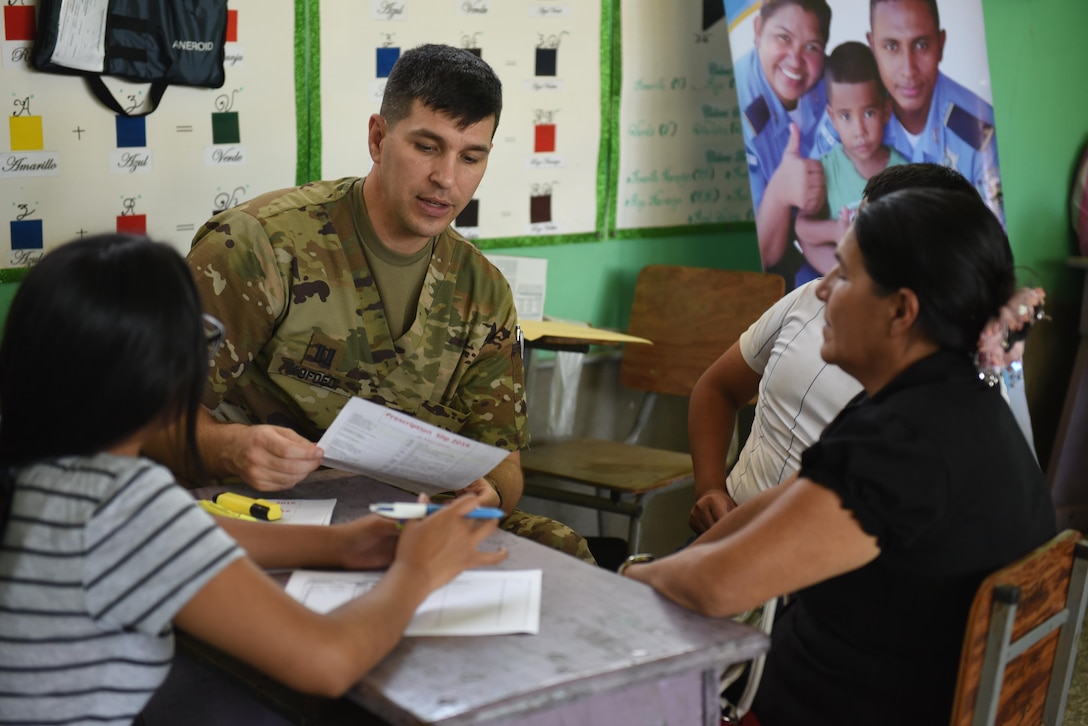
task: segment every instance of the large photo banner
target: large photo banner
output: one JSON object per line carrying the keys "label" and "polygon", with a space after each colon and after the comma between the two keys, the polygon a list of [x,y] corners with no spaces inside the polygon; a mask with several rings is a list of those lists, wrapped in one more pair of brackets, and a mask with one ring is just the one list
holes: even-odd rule
{"label": "large photo banner", "polygon": [[983,29],[982,0],[724,0],[729,32],[761,258],[765,270],[784,275],[789,289],[826,274],[834,265],[834,249],[860,203],[865,181],[888,165],[910,162],[935,162],[955,169],[971,180],[996,215],[1004,222],[988,60]]}

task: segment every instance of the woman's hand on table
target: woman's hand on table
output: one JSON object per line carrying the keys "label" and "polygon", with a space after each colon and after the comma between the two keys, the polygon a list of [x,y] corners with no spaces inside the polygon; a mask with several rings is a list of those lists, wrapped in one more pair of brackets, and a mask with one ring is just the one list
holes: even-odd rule
{"label": "woman's hand on table", "polygon": [[497,564],[507,557],[507,550],[482,551],[477,548],[485,539],[497,530],[498,520],[468,519],[465,515],[483,504],[478,497],[467,495],[455,498],[440,511],[421,519],[405,521],[391,570],[405,568],[415,576],[426,579],[429,591],[445,585],[464,570]]}
{"label": "woman's hand on table", "polygon": [[401,528],[396,520],[376,515],[367,515],[351,522],[332,526],[336,538],[340,564],[344,569],[378,569],[386,567],[393,561]]}

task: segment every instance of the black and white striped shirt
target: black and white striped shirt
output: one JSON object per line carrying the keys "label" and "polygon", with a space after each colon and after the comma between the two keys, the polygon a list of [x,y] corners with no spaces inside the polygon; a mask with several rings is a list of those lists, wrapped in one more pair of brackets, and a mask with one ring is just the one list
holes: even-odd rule
{"label": "black and white striped shirt", "polygon": [[174,650],[172,617],[205,584],[243,551],[194,501],[168,470],[145,459],[100,454],[37,463],[18,472],[11,519],[0,549],[0,724],[130,724],[168,673]]}

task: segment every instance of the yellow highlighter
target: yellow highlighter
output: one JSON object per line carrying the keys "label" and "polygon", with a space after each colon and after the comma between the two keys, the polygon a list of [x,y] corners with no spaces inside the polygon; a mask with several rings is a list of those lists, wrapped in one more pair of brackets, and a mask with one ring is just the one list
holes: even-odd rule
{"label": "yellow highlighter", "polygon": [[249,515],[236,512],[219,505],[211,500],[198,500],[200,505],[208,512],[214,515],[234,518],[249,521],[257,521],[257,519]]}
{"label": "yellow highlighter", "polygon": [[271,521],[279,520],[282,516],[282,510],[280,505],[263,499],[255,499],[231,492],[224,492],[211,497],[214,503],[231,511],[250,516],[260,520]]}

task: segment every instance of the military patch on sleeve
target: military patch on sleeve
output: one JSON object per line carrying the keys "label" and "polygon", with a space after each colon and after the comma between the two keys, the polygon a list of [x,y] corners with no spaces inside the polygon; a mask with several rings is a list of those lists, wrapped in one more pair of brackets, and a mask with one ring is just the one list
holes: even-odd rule
{"label": "military patch on sleeve", "polygon": [[758,135],[769,122],[771,114],[768,104],[764,96],[760,95],[744,110],[745,116],[753,130],[753,135]]}
{"label": "military patch on sleeve", "polygon": [[955,104],[951,104],[945,116],[945,126],[977,151],[980,151],[989,144],[993,136],[994,130],[992,125],[984,122]]}

